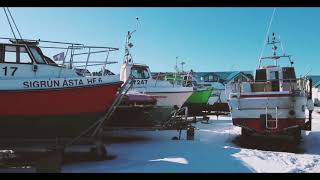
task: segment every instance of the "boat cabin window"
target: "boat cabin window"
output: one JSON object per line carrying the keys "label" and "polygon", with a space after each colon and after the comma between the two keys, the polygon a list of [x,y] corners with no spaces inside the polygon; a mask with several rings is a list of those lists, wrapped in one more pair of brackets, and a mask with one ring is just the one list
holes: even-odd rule
{"label": "boat cabin window", "polygon": [[279,78],[279,72],[277,71],[271,71],[270,74],[270,80],[278,80]]}
{"label": "boat cabin window", "polygon": [[284,82],[295,81],[296,79],[295,71],[293,67],[286,67],[282,69],[283,73],[283,78]]}
{"label": "boat cabin window", "polygon": [[132,67],[131,70],[131,74],[134,78],[141,79],[148,79],[150,77],[147,67],[139,66],[135,66],[137,67]]}
{"label": "boat cabin window", "polygon": [[26,50],[26,48],[21,46],[13,46],[7,45],[9,46],[5,46],[5,53],[4,62],[9,63],[32,63],[32,61],[30,56]]}
{"label": "boat cabin window", "polygon": [[27,52],[25,47],[20,47],[20,63],[32,63],[31,57],[29,56],[28,52]]}
{"label": "boat cabin window", "polygon": [[31,52],[33,56],[34,57],[36,62],[39,64],[46,64],[43,58],[36,47],[30,47]]}
{"label": "boat cabin window", "polygon": [[17,47],[15,46],[5,46],[5,53],[4,62],[15,63],[17,62]]}
{"label": "boat cabin window", "polygon": [[265,82],[267,80],[266,73],[266,69],[259,69],[257,70],[256,71],[256,77],[255,81],[260,82]]}
{"label": "boat cabin window", "polygon": [[44,58],[47,63],[47,64],[57,66],[59,65],[57,64],[50,58],[46,56],[44,56]]}

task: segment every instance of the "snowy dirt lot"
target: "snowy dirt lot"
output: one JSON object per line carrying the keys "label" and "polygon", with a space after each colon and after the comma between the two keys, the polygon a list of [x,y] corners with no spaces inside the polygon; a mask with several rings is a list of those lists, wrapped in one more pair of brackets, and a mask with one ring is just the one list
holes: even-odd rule
{"label": "snowy dirt lot", "polygon": [[[196,128],[194,140],[186,140],[186,131],[182,131],[181,140],[171,140],[171,138],[178,135],[178,132],[173,130],[167,131],[117,131],[110,133],[113,140],[106,145],[109,155],[114,158],[102,161],[94,161],[74,162],[63,165],[62,172],[79,172],[100,173],[117,172],[115,173],[128,172],[179,172],[183,173],[192,172],[204,172],[208,173],[217,172],[309,172],[320,172],[320,107],[313,112],[313,131],[303,133],[303,139],[300,145],[292,145],[292,143],[284,141],[275,142],[267,139],[260,139],[257,141],[242,140],[240,135],[241,131],[240,128],[233,126],[230,117],[220,117],[217,121],[215,116],[210,117],[209,125],[199,122],[194,125]],[[1,168],[0,172],[34,172],[34,168]],[[244,141],[247,143],[240,143]]]}

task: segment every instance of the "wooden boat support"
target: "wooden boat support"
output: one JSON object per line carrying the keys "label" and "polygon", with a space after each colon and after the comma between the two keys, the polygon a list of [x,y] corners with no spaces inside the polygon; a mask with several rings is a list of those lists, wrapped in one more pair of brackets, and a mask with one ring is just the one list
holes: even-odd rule
{"label": "wooden boat support", "polygon": [[[165,121],[160,124],[155,124],[151,126],[131,127],[133,126],[106,126],[103,128],[104,132],[113,131],[127,130],[144,131],[156,131],[173,130],[177,130],[179,133],[179,135],[172,138],[174,140],[180,140],[181,136],[182,130],[186,130],[187,132],[186,139],[189,140],[193,140],[194,136],[194,131],[195,127],[192,126],[193,121],[191,121],[188,117],[188,108],[186,107],[180,107],[182,108],[177,108],[172,111],[170,117]],[[117,108],[121,108],[119,105]]]}
{"label": "wooden boat support", "polygon": [[193,121],[189,121],[188,118],[188,108],[186,105],[185,107],[177,108],[172,113],[172,117],[167,120],[167,121],[163,123],[162,128],[163,126],[163,130],[172,129],[178,130],[179,131],[179,135],[178,137],[174,137],[171,139],[176,140],[180,140],[181,138],[181,134],[182,130],[186,130],[187,132],[186,139],[189,140],[193,140],[194,138],[194,131],[195,127],[194,127],[190,124],[194,122]]}

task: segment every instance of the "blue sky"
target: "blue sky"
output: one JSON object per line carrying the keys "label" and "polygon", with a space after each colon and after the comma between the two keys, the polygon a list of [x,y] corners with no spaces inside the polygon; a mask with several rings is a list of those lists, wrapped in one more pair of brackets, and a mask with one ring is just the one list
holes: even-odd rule
{"label": "blue sky", "polygon": [[[258,65],[258,58],[263,45],[273,8],[168,8],[115,8],[10,8],[23,38],[31,38],[47,40],[77,42],[91,45],[116,47],[121,49],[111,54],[110,59],[120,63],[109,66],[112,71],[119,73],[119,68],[123,58],[126,31],[134,29],[136,16],[140,18],[140,26],[132,39],[133,44],[132,53],[135,62],[148,64],[152,71],[174,71],[175,57],[179,56],[178,60],[186,62],[184,69],[198,71],[254,70]],[[297,70],[297,75],[303,75],[311,70],[310,74],[320,74],[320,22],[320,8],[277,8],[270,32],[275,32],[280,35],[286,54],[291,54]],[[2,9],[2,15],[0,37],[12,37],[10,29]],[[271,47],[266,47],[264,55],[271,54]]]}

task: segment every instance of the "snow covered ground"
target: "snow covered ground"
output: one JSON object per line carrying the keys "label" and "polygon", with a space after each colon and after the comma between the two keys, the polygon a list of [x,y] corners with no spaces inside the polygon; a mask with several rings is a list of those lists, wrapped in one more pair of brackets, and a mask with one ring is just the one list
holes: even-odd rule
{"label": "snow covered ground", "polygon": [[90,162],[67,165],[63,166],[63,172],[320,172],[320,114],[315,112],[320,110],[318,108],[313,114],[313,131],[303,134],[303,141],[300,146],[303,148],[304,152],[299,154],[295,153],[269,151],[254,149],[249,149],[237,146],[232,141],[240,135],[240,128],[233,126],[230,117],[219,117],[218,122],[215,117],[211,117],[210,124],[197,123],[195,127],[199,128],[195,132],[195,137],[194,141],[186,140],[185,131],[182,135],[182,140],[175,141],[170,139],[178,133],[175,131],[142,131],[122,133],[118,133],[119,136],[130,136],[134,135],[137,139],[134,138],[128,142],[120,142],[107,145],[109,153],[116,155],[116,159],[98,162]]}
{"label": "snow covered ground", "polygon": [[[194,125],[197,127],[194,140],[186,140],[186,132],[183,131],[181,140],[171,140],[172,137],[178,135],[178,131],[135,131],[115,132],[112,134],[120,139],[107,145],[108,153],[116,157],[110,160],[76,163],[64,165],[61,170],[64,172],[91,172],[89,173],[102,172],[143,172],[212,172],[320,172],[320,113],[315,112],[320,110],[318,107],[313,114],[313,131],[304,134],[302,143],[300,145],[304,152],[295,153],[263,150],[257,148],[249,149],[235,144],[234,140],[240,137],[240,128],[233,126],[230,117],[219,117],[218,121],[214,116],[210,118],[210,124],[203,124],[199,122]],[[12,172],[12,169],[0,169],[0,172]],[[25,172],[26,168],[21,171]]]}

